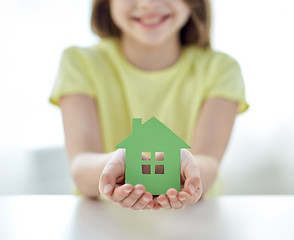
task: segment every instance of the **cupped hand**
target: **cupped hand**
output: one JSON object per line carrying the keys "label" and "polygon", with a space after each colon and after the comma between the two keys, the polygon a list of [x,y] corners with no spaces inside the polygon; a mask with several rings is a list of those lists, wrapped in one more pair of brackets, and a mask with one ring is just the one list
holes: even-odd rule
{"label": "cupped hand", "polygon": [[[151,209],[154,207],[154,203],[152,194],[148,192],[145,192],[145,187],[141,184],[134,186],[130,184],[124,184],[125,177],[125,149],[117,149],[114,153],[104,168],[99,181],[99,190],[102,197],[108,199],[116,205],[126,208],[130,208],[134,210],[144,209]],[[149,159],[148,156],[143,153],[142,154],[143,159]]]}
{"label": "cupped hand", "polygon": [[197,160],[189,150],[185,149],[181,149],[181,190],[179,193],[175,188],[168,189],[166,195],[159,195],[156,200],[153,209],[158,210],[156,209],[162,208],[167,210],[172,209],[179,209],[184,207],[188,205],[192,205],[196,203],[200,199],[202,195],[202,185],[200,175],[200,170],[198,165]]}

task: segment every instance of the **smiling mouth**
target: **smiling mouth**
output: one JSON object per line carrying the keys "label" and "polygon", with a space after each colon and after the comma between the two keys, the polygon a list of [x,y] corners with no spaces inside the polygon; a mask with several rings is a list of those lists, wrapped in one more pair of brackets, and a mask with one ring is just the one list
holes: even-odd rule
{"label": "smiling mouth", "polygon": [[134,18],[135,21],[141,25],[148,28],[156,27],[160,25],[166,21],[170,16],[168,15],[164,15],[166,16],[149,17],[143,18]]}

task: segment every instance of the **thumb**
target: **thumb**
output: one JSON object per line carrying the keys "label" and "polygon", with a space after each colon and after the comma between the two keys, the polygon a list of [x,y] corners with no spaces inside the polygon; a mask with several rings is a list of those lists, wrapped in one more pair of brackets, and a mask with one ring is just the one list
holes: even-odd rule
{"label": "thumb", "polygon": [[100,177],[99,184],[99,191],[102,196],[104,196],[108,197],[112,195],[115,185],[115,177],[111,174],[109,172],[105,172],[103,171]]}
{"label": "thumb", "polygon": [[200,171],[197,165],[195,164],[188,164],[185,169],[184,171],[185,181],[184,186],[184,190],[189,193],[190,193],[191,196],[195,195],[195,193],[202,195],[202,185],[200,175]]}
{"label": "thumb", "polygon": [[125,165],[121,163],[122,159],[122,155],[125,151],[122,149],[118,149],[113,155],[109,161],[106,164],[104,168],[100,177],[99,184],[99,190],[101,194],[107,197],[111,196],[115,187],[117,179],[123,177],[125,172],[124,166]]}

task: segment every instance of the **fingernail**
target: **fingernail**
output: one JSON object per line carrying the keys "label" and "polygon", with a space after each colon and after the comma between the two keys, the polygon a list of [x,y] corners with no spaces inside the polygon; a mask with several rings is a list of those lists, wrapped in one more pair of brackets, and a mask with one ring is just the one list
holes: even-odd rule
{"label": "fingernail", "polygon": [[111,191],[113,188],[111,184],[109,184],[103,187],[105,188],[103,189],[105,194],[107,194],[107,193],[111,192]]}
{"label": "fingernail", "polygon": [[174,199],[175,198],[177,197],[174,195],[170,195],[169,197]]}
{"label": "fingernail", "polygon": [[127,189],[126,188],[125,193],[129,193],[133,190],[131,189]]}
{"label": "fingernail", "polygon": [[144,192],[140,190],[136,190],[135,193],[138,194],[138,195],[143,193]]}
{"label": "fingernail", "polygon": [[144,197],[143,196],[143,201],[148,202],[150,200],[148,198]]}
{"label": "fingernail", "polygon": [[190,183],[189,188],[191,194],[192,196],[195,192],[195,187],[191,184]]}
{"label": "fingernail", "polygon": [[184,201],[186,199],[184,198],[179,198],[179,200]]}

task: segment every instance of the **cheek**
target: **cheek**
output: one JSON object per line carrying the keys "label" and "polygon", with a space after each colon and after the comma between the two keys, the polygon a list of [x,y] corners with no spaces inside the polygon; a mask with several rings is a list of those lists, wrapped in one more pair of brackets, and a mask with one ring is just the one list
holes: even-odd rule
{"label": "cheek", "polygon": [[189,8],[186,7],[182,9],[182,14],[180,14],[183,25],[187,22],[191,15],[191,12]]}
{"label": "cheek", "polygon": [[180,0],[176,0],[176,2],[174,6],[174,10],[175,8],[177,12],[179,17],[179,21],[180,21],[183,26],[188,20],[191,15],[191,10],[189,6],[184,2],[186,1]]}
{"label": "cheek", "polygon": [[128,10],[127,9],[126,4],[123,4],[124,1],[120,0],[113,0],[111,1],[110,2],[110,11],[111,17],[115,24],[119,27],[125,22],[125,18],[126,20]]}

